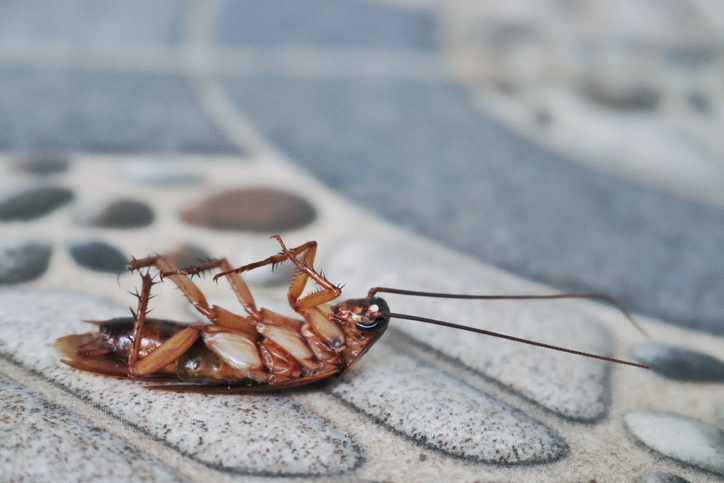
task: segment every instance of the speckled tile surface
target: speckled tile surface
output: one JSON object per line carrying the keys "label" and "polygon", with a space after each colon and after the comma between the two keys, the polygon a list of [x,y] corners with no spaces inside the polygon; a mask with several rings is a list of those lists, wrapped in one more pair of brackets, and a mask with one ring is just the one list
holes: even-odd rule
{"label": "speckled tile surface", "polygon": [[[526,2],[413,1],[207,2],[33,3],[5,0],[0,2],[0,475],[2,481],[497,481],[699,482],[724,479],[724,289],[724,147],[721,143],[724,11],[713,2]],[[382,339],[343,378],[283,392],[252,395],[170,393],[148,390],[143,382],[88,374],[62,364],[52,345],[57,337],[92,330],[86,321],[127,315],[140,279],[122,270],[130,258],[171,252],[181,268],[212,256],[226,256],[237,266],[277,253],[276,232],[292,247],[310,239],[320,242],[315,265],[343,289],[343,298],[364,296],[371,286],[487,294],[601,291],[622,301],[651,336],[642,336],[616,309],[588,301],[460,301],[387,296],[391,309],[652,365],[648,371],[394,318]],[[291,315],[285,291],[293,272],[284,265],[244,275],[259,305]],[[171,284],[154,286],[153,315],[191,323],[202,320]],[[211,302],[238,313],[243,309],[227,286],[204,278],[197,282]]]}

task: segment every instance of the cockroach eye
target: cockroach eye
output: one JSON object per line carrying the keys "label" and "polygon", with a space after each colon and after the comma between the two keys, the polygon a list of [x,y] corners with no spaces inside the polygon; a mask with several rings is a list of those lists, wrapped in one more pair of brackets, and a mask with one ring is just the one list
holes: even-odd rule
{"label": "cockroach eye", "polygon": [[[368,322],[359,322],[355,324],[355,327],[362,332],[375,332],[383,330],[387,327],[390,319],[389,315],[383,315],[385,316],[378,317]],[[373,298],[370,302],[368,312],[380,312],[385,314],[389,312],[389,307],[385,300],[380,298]]]}

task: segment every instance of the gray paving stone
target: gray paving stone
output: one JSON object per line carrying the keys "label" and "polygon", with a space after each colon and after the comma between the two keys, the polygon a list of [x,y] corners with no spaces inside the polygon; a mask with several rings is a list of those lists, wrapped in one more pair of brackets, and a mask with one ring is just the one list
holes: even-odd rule
{"label": "gray paving stone", "polygon": [[[606,416],[610,402],[609,365],[601,361],[423,323],[392,319],[389,329],[402,331],[419,344],[421,351],[436,351],[477,371],[485,376],[500,382],[513,391],[564,417],[580,421],[595,422]],[[386,239],[361,238],[342,244],[321,262],[332,283],[345,283],[345,297],[365,296],[369,288],[378,286],[450,293],[485,294],[511,294],[520,292],[479,270],[471,269],[467,262],[414,245]],[[388,302],[393,312],[420,315],[601,355],[611,355],[614,345],[610,331],[589,317],[563,304],[549,301],[470,301],[398,296],[380,293]]]}
{"label": "gray paving stone", "polygon": [[679,461],[724,476],[724,432],[717,428],[698,420],[680,415],[650,411],[634,411],[626,414],[625,418],[626,428],[641,442],[652,449],[664,455]]}
{"label": "gray paving stone", "polygon": [[305,79],[286,77],[263,76],[229,79],[226,84],[234,102],[272,142],[293,159],[330,186],[361,205],[406,228],[431,237],[448,246],[524,276],[549,283],[568,291],[596,291],[614,296],[628,308],[691,328],[724,335],[724,298],[717,282],[724,271],[724,212],[717,208],[683,199],[595,171],[541,147],[504,127],[500,122],[474,108],[465,93],[449,85],[378,79]]}
{"label": "gray paving stone", "polygon": [[670,379],[693,382],[724,382],[724,362],[710,355],[693,350],[674,346],[655,343],[634,345],[630,350],[630,354],[636,361],[649,366],[653,371]]}
{"label": "gray paving stone", "polygon": [[[133,152],[240,153],[239,149],[232,145],[202,111],[184,76],[173,74],[92,70],[88,71],[47,67],[4,66],[0,72],[0,149],[13,151],[56,150],[60,151]],[[27,103],[31,98],[33,107],[29,109]]]}
{"label": "gray paving stone", "polygon": [[68,334],[88,331],[93,328],[82,320],[98,320],[127,315],[127,308],[116,306],[86,295],[67,292],[27,292],[6,290],[0,293],[0,334],[2,355],[27,369],[36,371],[41,375],[154,439],[160,440],[186,457],[226,473],[247,475],[288,476],[338,475],[356,470],[364,461],[360,447],[351,437],[328,422],[285,397],[268,395],[236,397],[169,393],[145,389],[143,382],[117,379],[79,371],[59,363],[60,356],[51,349],[55,339]]}
{"label": "gray paving stone", "polygon": [[301,3],[290,0],[269,0],[262,2],[245,0],[227,3],[218,18],[216,37],[220,44],[267,46],[272,45],[333,47],[408,49],[433,49],[435,42],[435,24],[431,14],[422,11],[380,2],[363,2],[359,1],[339,2],[332,0],[314,0]]}
{"label": "gray paving stone", "polygon": [[362,359],[341,384],[332,389],[334,393],[378,422],[428,447],[456,456],[476,461],[501,464],[540,464],[557,460],[568,454],[568,445],[555,431],[535,421],[520,411],[453,379],[449,376],[408,356],[399,354],[383,343],[374,347],[374,357]]}
{"label": "gray paving stone", "polygon": [[4,481],[58,482],[60,477],[64,482],[103,481],[111,482],[142,481],[186,481],[170,468],[131,448],[122,441],[97,427],[93,427],[77,416],[42,399],[7,379],[0,377],[0,468],[0,475]]}
{"label": "gray paving stone", "polygon": [[50,0],[27,2],[20,0],[3,0],[0,4],[0,41],[9,42],[28,42],[49,41],[88,44],[93,43],[103,44],[116,43],[170,43],[177,42],[180,36],[180,25],[183,19],[184,2],[180,0],[126,0],[122,2],[83,0],[73,0],[65,1],[61,4]]}

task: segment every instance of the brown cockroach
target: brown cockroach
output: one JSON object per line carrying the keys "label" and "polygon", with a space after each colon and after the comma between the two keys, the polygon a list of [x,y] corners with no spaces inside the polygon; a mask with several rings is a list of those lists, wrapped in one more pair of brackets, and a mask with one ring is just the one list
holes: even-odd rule
{"label": "brown cockroach", "polygon": [[[645,368],[640,364],[560,347],[433,319],[391,312],[385,300],[376,296],[380,292],[427,297],[488,300],[517,300],[583,298],[603,300],[615,306],[642,331],[625,309],[607,296],[595,294],[525,295],[470,295],[431,293],[378,287],[370,289],[367,298],[345,300],[335,305],[328,304],[341,296],[341,287],[331,283],[313,267],[317,246],[314,240],[288,250],[280,236],[274,235],[281,246],[281,252],[264,260],[235,268],[224,258],[211,260],[180,271],[166,257],[158,255],[131,261],[127,268],[132,271],[153,267],[160,271],[160,279],[168,278],[179,287],[188,301],[212,323],[192,325],[147,317],[153,279],[147,271],[143,276],[137,311],[129,317],[94,322],[98,327],[98,333],[70,335],[57,340],[55,348],[67,357],[63,362],[77,369],[108,375],[124,377],[174,379],[176,384],[154,385],[148,387],[180,391],[217,392],[252,392],[300,386],[341,374],[355,364],[383,334],[392,318],[409,319],[506,339],[573,354]],[[239,274],[260,267],[277,264],[290,260],[296,267],[288,292],[289,305],[303,320],[287,317],[257,306],[248,287]],[[216,305],[210,305],[191,277],[211,269],[220,269],[214,280],[225,276],[248,315],[238,315]],[[319,290],[303,296],[303,291],[310,278],[320,286]]]}

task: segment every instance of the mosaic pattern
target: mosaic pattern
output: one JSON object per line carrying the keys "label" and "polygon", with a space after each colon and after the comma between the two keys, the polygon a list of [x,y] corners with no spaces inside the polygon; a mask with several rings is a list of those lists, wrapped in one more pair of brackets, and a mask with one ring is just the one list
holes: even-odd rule
{"label": "mosaic pattern", "polygon": [[[0,479],[46,481],[61,473],[69,480],[228,481],[526,481],[721,481],[724,408],[721,275],[723,256],[722,101],[719,14],[714,5],[635,2],[627,8],[593,0],[573,8],[565,2],[286,2],[132,2],[90,7],[86,1],[26,3],[0,0],[0,329],[0,405],[9,417],[0,418]],[[142,382],[86,374],[61,364],[51,345],[58,336],[93,329],[82,321],[127,316],[139,278],[122,273],[128,259],[162,252],[183,268],[219,255],[238,265],[262,259],[279,250],[268,237],[277,232],[291,245],[318,239],[317,267],[344,288],[344,297],[362,296],[374,285],[464,293],[549,293],[558,289],[607,292],[632,310],[651,338],[642,337],[616,309],[585,301],[492,303],[387,297],[393,309],[652,365],[645,371],[395,318],[384,338],[342,379],[292,391],[253,396],[173,394],[147,390]],[[286,288],[294,271],[285,264],[244,276],[260,305],[289,314]],[[200,319],[170,283],[154,286],[153,315],[192,322]],[[195,279],[213,303],[241,313],[233,292],[208,278]]]}

